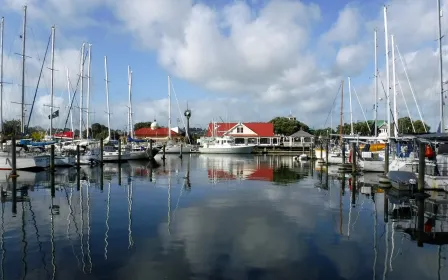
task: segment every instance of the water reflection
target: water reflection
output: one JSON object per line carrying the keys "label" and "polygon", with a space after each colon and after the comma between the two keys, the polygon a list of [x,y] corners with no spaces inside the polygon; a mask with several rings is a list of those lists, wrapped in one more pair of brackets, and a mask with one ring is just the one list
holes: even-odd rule
{"label": "water reflection", "polygon": [[[352,177],[332,173],[331,168],[293,162],[290,157],[248,156],[240,157],[186,155],[181,159],[167,156],[164,166],[154,166],[144,162],[133,162],[126,164],[108,164],[103,167],[57,170],[54,175],[43,173],[24,174],[15,180],[16,188],[11,179],[0,180],[3,190],[1,213],[1,279],[286,279],[306,278],[311,279],[440,279],[448,276],[446,257],[448,198],[440,193],[432,193],[430,197],[420,203],[412,193],[383,192],[374,185],[375,178],[367,176]],[[17,191],[15,216],[11,213],[13,188]]]}

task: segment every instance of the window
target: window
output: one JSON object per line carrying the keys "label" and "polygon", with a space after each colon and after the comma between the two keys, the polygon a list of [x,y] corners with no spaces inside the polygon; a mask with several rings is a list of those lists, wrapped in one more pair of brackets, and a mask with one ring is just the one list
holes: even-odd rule
{"label": "window", "polygon": [[237,133],[243,133],[243,127],[237,127]]}

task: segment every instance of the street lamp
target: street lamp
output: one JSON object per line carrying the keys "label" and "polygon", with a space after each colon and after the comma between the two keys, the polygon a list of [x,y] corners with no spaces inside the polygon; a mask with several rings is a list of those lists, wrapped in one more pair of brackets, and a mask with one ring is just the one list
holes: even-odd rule
{"label": "street lamp", "polygon": [[192,110],[188,109],[186,111],[185,109],[184,115],[187,119],[187,123],[186,132],[187,143],[189,144],[191,143],[190,139],[189,130],[189,122],[191,115],[191,111]]}

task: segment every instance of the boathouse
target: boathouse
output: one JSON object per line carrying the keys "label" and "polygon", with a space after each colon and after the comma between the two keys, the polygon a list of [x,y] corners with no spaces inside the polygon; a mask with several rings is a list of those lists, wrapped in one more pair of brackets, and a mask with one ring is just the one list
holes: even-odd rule
{"label": "boathouse", "polygon": [[206,133],[206,137],[213,137],[232,136],[235,140],[235,144],[254,144],[258,146],[278,146],[280,142],[280,137],[274,134],[274,127],[272,123],[266,122],[249,122],[241,123],[243,122],[235,123],[210,123]]}

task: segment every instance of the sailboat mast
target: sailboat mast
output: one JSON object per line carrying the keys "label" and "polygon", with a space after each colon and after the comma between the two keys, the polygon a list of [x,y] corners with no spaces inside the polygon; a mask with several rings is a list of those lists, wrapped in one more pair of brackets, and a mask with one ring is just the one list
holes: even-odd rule
{"label": "sailboat mast", "polygon": [[442,45],[442,41],[441,20],[442,12],[441,7],[440,0],[437,1],[438,7],[438,30],[439,36],[438,40],[439,48],[439,60],[440,82],[440,132],[443,133],[445,132],[444,107],[444,95],[443,82],[444,84],[443,77],[443,62]]}
{"label": "sailboat mast", "polygon": [[26,29],[27,7],[25,4],[24,9],[23,32],[22,35],[22,76],[21,95],[22,93],[21,100],[21,133],[24,134],[25,132],[25,64],[26,56],[25,52],[26,48]]}
{"label": "sailboat mast", "polygon": [[80,104],[79,108],[80,112],[79,113],[80,117],[79,122],[79,139],[83,139],[82,131],[83,113],[83,95],[84,87],[83,83],[84,75],[84,57],[85,47],[85,43],[83,43],[82,46],[81,51],[80,70]]}
{"label": "sailboat mast", "polygon": [[168,76],[168,116],[168,138],[171,139],[171,87],[170,76]]}
{"label": "sailboat mast", "polygon": [[350,114],[350,122],[351,130],[350,134],[353,135],[354,135],[353,119],[352,108],[352,102],[351,85],[351,80],[349,76],[348,78],[349,95]]}
{"label": "sailboat mast", "polygon": [[86,104],[87,102],[86,121],[86,127],[87,129],[86,134],[88,140],[89,138],[89,117],[90,113],[89,109],[90,101],[90,90],[91,72],[91,48],[92,44],[89,44],[88,47],[88,59],[87,78],[87,97]]}
{"label": "sailboat mast", "polygon": [[51,33],[52,54],[51,61],[51,91],[50,110],[50,125],[49,134],[51,138],[53,135],[53,127],[54,101],[54,57],[55,37],[55,28],[56,27],[52,26]]}
{"label": "sailboat mast", "polygon": [[107,118],[108,130],[108,134],[109,140],[111,136],[110,119],[109,100],[109,91],[108,82],[109,84],[108,75],[107,60],[107,56],[105,56],[104,59],[105,74],[106,92],[106,102]]}
{"label": "sailboat mast", "polygon": [[3,132],[3,70],[4,62],[3,57],[4,59],[3,52],[4,48],[3,44],[4,32],[4,17],[1,18],[0,29],[0,78],[0,133],[2,136]]}
{"label": "sailboat mast", "polygon": [[[68,92],[69,102],[68,104],[72,104],[72,100],[70,86],[70,76],[68,67],[66,68],[67,76],[67,88]],[[72,110],[69,106],[70,121],[72,134],[73,134],[72,139],[74,136],[74,132],[73,119],[73,115]]]}
{"label": "sailboat mast", "polygon": [[394,108],[393,112],[394,122],[394,136],[398,138],[398,118],[397,99],[396,80],[395,60],[395,52],[394,35],[391,35],[392,56],[392,70],[393,90],[393,96]]}
{"label": "sailboat mast", "polygon": [[132,72],[130,66],[128,66],[128,88],[129,102],[128,107],[129,105],[128,128],[129,133],[128,135],[132,138],[133,138],[133,134],[132,113]]}
{"label": "sailboat mast", "polygon": [[374,111],[374,134],[376,138],[378,136],[377,121],[378,115],[377,117],[378,107],[378,62],[377,51],[378,47],[377,42],[377,31],[375,28],[374,35],[374,47],[375,73],[374,77],[375,79],[375,87],[374,91],[375,91]]}
{"label": "sailboat mast", "polygon": [[387,130],[388,138],[390,138],[390,129],[391,125],[390,118],[390,83],[389,62],[389,40],[388,36],[387,17],[387,8],[388,7],[384,6],[384,20],[385,38],[385,42],[386,70],[386,92],[387,106],[386,104],[387,119],[388,129]]}
{"label": "sailboat mast", "polygon": [[344,95],[344,80],[342,80],[341,85],[341,103],[340,120],[340,140],[342,146],[343,134],[343,113]]}

